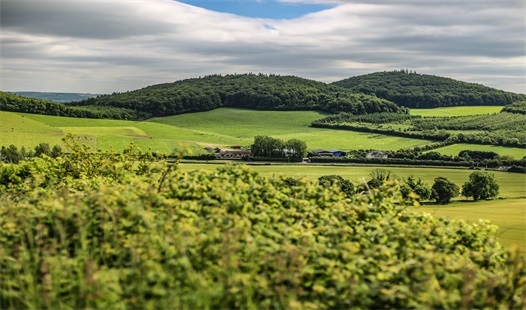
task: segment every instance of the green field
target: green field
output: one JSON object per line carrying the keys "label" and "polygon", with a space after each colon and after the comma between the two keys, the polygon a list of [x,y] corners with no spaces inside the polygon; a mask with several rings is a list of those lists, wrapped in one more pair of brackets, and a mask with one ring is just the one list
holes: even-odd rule
{"label": "green field", "polygon": [[[383,166],[379,167],[367,166],[353,166],[300,164],[284,166],[277,164],[271,165],[252,165],[250,168],[264,175],[283,175],[295,177],[305,177],[309,179],[314,180],[323,175],[337,174],[351,181],[355,184],[363,183],[369,179],[369,174],[373,169],[380,168],[388,170],[398,177],[403,178],[412,175],[419,177],[431,185],[436,177],[447,177],[460,187],[467,181],[473,170],[465,169],[429,168],[407,167],[389,167]],[[500,192],[499,197],[504,198],[526,198],[526,174],[512,173],[497,171],[493,172],[500,186]],[[209,170],[215,169],[219,164],[199,164],[181,163],[179,169],[188,170],[206,169]],[[465,199],[465,197],[459,197],[455,200],[460,200]]]}
{"label": "green field", "polygon": [[526,252],[526,199],[511,199],[507,200],[495,200],[465,203],[456,202],[445,206],[425,206],[419,207],[419,210],[428,212],[436,216],[445,216],[465,220],[469,222],[476,222],[480,219],[487,219],[499,227],[498,236],[499,241],[504,245],[510,247],[513,245],[519,246],[522,252]]}
{"label": "green field", "polygon": [[520,148],[505,147],[499,146],[490,145],[470,144],[452,144],[438,149],[430,150],[446,155],[454,156],[458,156],[459,153],[464,150],[485,151],[490,152],[494,152],[498,154],[504,154],[513,158],[514,159],[522,159],[526,154],[526,149]]}
{"label": "green field", "polygon": [[460,116],[486,114],[498,113],[502,110],[502,106],[462,106],[458,107],[446,107],[442,108],[422,109],[410,109],[410,115],[433,116],[439,117]]}
{"label": "green field", "polygon": [[[57,144],[66,133],[80,134],[86,136],[98,149],[105,150],[110,148],[121,149],[133,142],[143,149],[151,149],[157,151],[171,152],[179,142],[185,142],[196,151],[206,146],[228,147],[234,145],[250,146],[255,135],[268,135],[285,140],[294,138],[305,141],[309,149],[326,148],[336,148],[344,150],[357,149],[372,149],[393,150],[425,145],[431,142],[427,140],[413,139],[355,132],[313,128],[309,126],[312,121],[323,116],[321,112],[309,111],[262,111],[222,108],[206,112],[194,113],[155,119],[142,122],[94,119],[83,119],[18,113],[0,112],[0,120],[8,120],[0,122],[0,145],[11,145],[32,147],[41,142]],[[8,124],[18,123],[20,119],[28,120],[17,127]]]}
{"label": "green field", "polygon": [[[499,172],[493,172],[500,186],[500,197],[504,199],[474,202],[470,201],[466,202],[464,197],[458,197],[450,204],[445,206],[425,205],[418,209],[429,212],[439,216],[445,216],[472,221],[478,221],[478,219],[488,219],[494,224],[500,227],[499,234],[499,241],[507,247],[517,243],[522,251],[526,251],[526,175],[513,173]],[[263,175],[282,175],[296,177],[304,177],[311,180],[315,180],[323,175],[336,174],[348,179],[357,184],[368,180],[370,171],[378,167],[362,166],[320,166],[302,165],[288,166],[284,167],[279,165],[262,165],[250,167]],[[406,177],[412,174],[425,180],[431,186],[435,177],[445,176],[461,187],[468,179],[473,170],[461,169],[416,168],[380,167],[389,170],[399,177]],[[183,171],[200,169],[213,170],[219,166],[214,164],[188,164],[184,163],[179,166]]]}

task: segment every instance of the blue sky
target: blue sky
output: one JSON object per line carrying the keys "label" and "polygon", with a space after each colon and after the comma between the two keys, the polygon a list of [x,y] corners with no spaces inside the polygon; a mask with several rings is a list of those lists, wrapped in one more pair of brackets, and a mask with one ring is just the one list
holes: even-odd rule
{"label": "blue sky", "polygon": [[325,4],[319,3],[286,2],[273,0],[210,0],[178,0],[180,2],[196,6],[215,11],[235,14],[242,16],[258,18],[281,19],[288,19],[297,18],[307,14],[330,8],[335,6],[334,3],[325,2]]}
{"label": "blue sky", "polygon": [[133,90],[156,84],[213,74],[254,73],[293,75],[329,83],[350,77],[374,72],[404,69],[471,82],[509,91],[526,93],[526,35],[525,0],[214,0],[0,0],[0,91],[33,91],[107,93]]}

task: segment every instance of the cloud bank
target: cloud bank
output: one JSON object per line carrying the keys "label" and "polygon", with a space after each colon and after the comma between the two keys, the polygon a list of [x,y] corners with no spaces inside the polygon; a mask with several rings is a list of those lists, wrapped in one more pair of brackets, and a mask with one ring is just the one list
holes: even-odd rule
{"label": "cloud bank", "polygon": [[[131,90],[154,84],[217,73],[225,74],[253,72],[288,74],[328,82],[366,73],[404,68],[422,73],[440,75],[516,92],[525,92],[525,37],[524,0],[489,1],[485,0],[446,1],[426,0],[329,0],[335,7],[288,20],[253,18],[211,11],[171,0],[91,0],[36,1],[16,0],[1,0],[1,90],[64,91],[102,93]],[[284,2],[315,3],[323,0],[279,0]]]}

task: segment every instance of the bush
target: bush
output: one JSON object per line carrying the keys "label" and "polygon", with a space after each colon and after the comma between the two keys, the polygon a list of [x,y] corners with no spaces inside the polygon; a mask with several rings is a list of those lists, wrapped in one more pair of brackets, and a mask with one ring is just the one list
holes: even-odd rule
{"label": "bush", "polygon": [[[6,186],[0,189],[0,308],[286,308],[293,309],[338,308],[524,308],[524,278],[526,271],[524,258],[506,251],[495,239],[496,227],[484,221],[474,224],[434,216],[408,208],[396,185],[385,182],[384,187],[348,197],[337,187],[325,187],[305,179],[290,180],[284,177],[264,177],[243,166],[223,166],[214,171],[181,172],[169,163],[150,161],[151,155],[131,149],[121,155],[106,153],[92,155],[80,148],[56,160],[47,157],[23,164],[31,175],[18,174],[20,179],[5,179]],[[19,165],[2,165],[0,175],[7,173]]]}
{"label": "bush", "polygon": [[354,186],[350,181],[345,179],[338,175],[326,175],[318,178],[318,183],[321,185],[325,187],[330,187],[335,186],[339,188],[342,192],[346,194],[347,197],[350,197],[355,193]]}

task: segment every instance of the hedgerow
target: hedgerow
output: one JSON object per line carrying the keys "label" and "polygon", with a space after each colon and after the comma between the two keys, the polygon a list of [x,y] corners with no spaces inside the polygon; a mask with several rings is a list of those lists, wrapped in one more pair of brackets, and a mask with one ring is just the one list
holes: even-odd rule
{"label": "hedgerow", "polygon": [[2,179],[0,204],[0,308],[175,308],[179,309],[242,308],[479,308],[524,308],[526,266],[524,258],[503,248],[495,239],[496,227],[484,220],[474,225],[446,218],[437,218],[409,207],[414,201],[402,199],[397,183],[390,184],[348,197],[337,186],[325,187],[300,177],[293,182],[284,177],[264,177],[244,166],[223,166],[211,172],[203,171],[182,172],[173,164],[155,160],[146,153],[130,152],[121,155],[91,154],[79,149],[56,160],[45,158],[23,163],[23,169],[13,164],[0,165],[0,175],[18,175]]}

